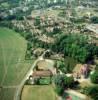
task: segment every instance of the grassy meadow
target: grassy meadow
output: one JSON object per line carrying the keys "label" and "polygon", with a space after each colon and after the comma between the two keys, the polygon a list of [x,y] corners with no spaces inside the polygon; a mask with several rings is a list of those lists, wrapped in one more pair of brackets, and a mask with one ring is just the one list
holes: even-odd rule
{"label": "grassy meadow", "polygon": [[22,97],[21,100],[57,100],[57,96],[55,92],[53,87],[51,86],[53,85],[38,85],[30,86],[26,85],[26,87],[25,85],[22,93]]}

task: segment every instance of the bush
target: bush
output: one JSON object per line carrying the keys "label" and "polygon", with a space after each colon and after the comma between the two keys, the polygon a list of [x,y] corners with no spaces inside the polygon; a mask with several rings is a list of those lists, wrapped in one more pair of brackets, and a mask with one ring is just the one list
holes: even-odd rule
{"label": "bush", "polygon": [[95,71],[91,76],[90,74],[90,78],[92,82],[93,83],[94,83],[98,84],[98,71]]}
{"label": "bush", "polygon": [[64,79],[64,86],[68,88],[69,88],[73,87],[74,79],[73,77],[69,77],[65,76]]}

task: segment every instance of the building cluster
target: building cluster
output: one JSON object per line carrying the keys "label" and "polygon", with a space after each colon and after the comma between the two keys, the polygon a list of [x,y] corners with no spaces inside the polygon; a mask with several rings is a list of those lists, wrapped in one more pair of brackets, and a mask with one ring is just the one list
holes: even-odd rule
{"label": "building cluster", "polygon": [[[53,75],[57,74],[56,73],[56,69],[54,67],[54,63],[50,60],[45,60],[47,59],[43,60],[42,60],[38,62],[35,68],[32,73],[32,75],[30,75],[29,80],[31,81],[30,84],[51,84]],[[50,63],[51,65],[51,66],[49,65]],[[51,64],[51,63],[52,63],[53,64]]]}

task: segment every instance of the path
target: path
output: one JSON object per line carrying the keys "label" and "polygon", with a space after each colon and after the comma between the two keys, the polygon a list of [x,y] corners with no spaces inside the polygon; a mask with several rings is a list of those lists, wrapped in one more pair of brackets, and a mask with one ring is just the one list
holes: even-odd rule
{"label": "path", "polygon": [[44,51],[44,52],[41,56],[40,55],[36,61],[35,59],[35,61],[31,67],[22,81],[16,90],[15,97],[14,95],[14,100],[20,100],[21,95],[21,91],[26,81],[29,77],[31,74],[32,76],[32,72],[38,61],[43,60],[43,58],[46,52],[50,50],[48,50]]}

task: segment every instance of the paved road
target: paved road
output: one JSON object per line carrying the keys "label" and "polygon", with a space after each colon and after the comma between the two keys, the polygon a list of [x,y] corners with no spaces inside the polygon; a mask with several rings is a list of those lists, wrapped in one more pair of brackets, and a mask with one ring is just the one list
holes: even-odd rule
{"label": "paved road", "polygon": [[28,72],[27,73],[26,75],[16,90],[15,97],[14,95],[14,100],[20,100],[21,95],[21,91],[26,81],[30,75],[32,75],[33,70],[36,65],[38,61],[43,60],[43,58],[46,52],[50,50],[47,50],[45,51],[44,52],[41,56],[40,55],[36,61],[35,59],[35,61]]}

